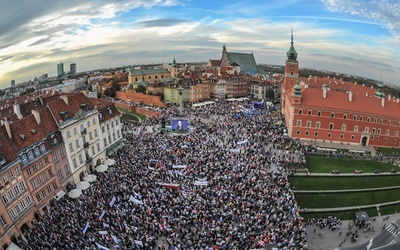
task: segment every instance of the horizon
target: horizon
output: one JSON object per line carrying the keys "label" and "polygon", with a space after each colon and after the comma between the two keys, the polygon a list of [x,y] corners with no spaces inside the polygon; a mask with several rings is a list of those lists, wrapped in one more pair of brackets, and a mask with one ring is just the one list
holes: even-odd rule
{"label": "horizon", "polygon": [[8,2],[4,4],[4,15],[0,16],[0,30],[2,34],[0,52],[0,89],[9,88],[13,79],[17,84],[47,74],[51,77],[57,74],[57,64],[63,62],[65,71],[69,71],[69,64],[76,63],[78,72],[118,67],[126,65],[171,63],[174,57],[177,62],[205,62],[209,59],[220,59],[224,43],[228,52],[253,53],[257,64],[284,65],[290,44],[291,28],[294,30],[294,46],[297,52],[300,69],[305,68],[363,77],[399,86],[400,60],[396,59],[400,52],[400,12],[397,4],[394,0],[353,2],[342,0],[292,0],[288,1],[274,0],[267,3],[257,0],[250,0],[234,3],[226,1],[213,2],[209,1],[167,0],[110,1],[100,0],[96,2],[71,0],[68,5],[57,2],[45,2],[41,0],[34,3],[27,1],[23,3]]}

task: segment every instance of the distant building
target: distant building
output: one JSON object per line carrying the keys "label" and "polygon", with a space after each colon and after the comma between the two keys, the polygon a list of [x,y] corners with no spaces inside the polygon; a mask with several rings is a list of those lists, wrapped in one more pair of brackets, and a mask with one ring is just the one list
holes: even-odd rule
{"label": "distant building", "polygon": [[[226,67],[230,66],[239,67],[241,72],[248,74],[252,74],[263,73],[258,67],[255,60],[253,53],[243,53],[227,52],[226,47],[227,46],[223,45],[222,57],[220,62],[220,66],[222,67]],[[210,61],[211,64],[215,64],[217,62]]]}
{"label": "distant building", "polygon": [[15,80],[11,80],[11,87],[14,87],[15,85]]}
{"label": "distant building", "polygon": [[64,74],[64,68],[63,63],[59,63],[57,66],[57,75],[58,77],[62,77]]}
{"label": "distant building", "polygon": [[75,74],[77,73],[76,64],[77,63],[73,63],[71,64],[70,65],[70,73]]}
{"label": "distant building", "polygon": [[285,117],[289,137],[316,141],[328,141],[338,143],[347,143],[351,149],[351,145],[374,146],[379,147],[400,148],[400,116],[400,99],[384,94],[381,85],[376,89],[362,85],[328,77],[320,78],[313,76],[306,78],[299,78],[299,64],[297,60],[297,53],[293,45],[293,33],[291,39],[291,46],[287,54],[284,80],[281,93],[282,112]]}

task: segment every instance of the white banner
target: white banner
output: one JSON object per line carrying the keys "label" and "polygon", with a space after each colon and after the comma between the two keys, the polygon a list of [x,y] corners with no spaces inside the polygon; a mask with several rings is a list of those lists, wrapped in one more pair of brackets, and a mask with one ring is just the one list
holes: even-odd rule
{"label": "white banner", "polygon": [[140,200],[141,196],[141,195],[137,193],[134,191],[133,190],[134,195],[138,197]]}
{"label": "white banner", "polygon": [[95,243],[98,248],[104,250],[111,250],[108,248],[103,246],[96,242],[97,243]]}
{"label": "white banner", "polygon": [[244,144],[248,142],[248,139],[246,139],[242,141],[238,141],[237,144],[238,145]]}
{"label": "white banner", "polygon": [[85,234],[89,227],[89,222],[88,220],[85,226],[85,228],[84,228],[82,233]]}
{"label": "white banner", "polygon": [[118,240],[116,236],[112,235],[111,236],[112,238],[115,243],[118,244],[120,240],[119,239]]}
{"label": "white banner", "polygon": [[194,185],[203,186],[207,186],[208,184],[208,182],[206,181],[197,181],[197,179],[194,183]]}
{"label": "white banner", "polygon": [[240,149],[230,149],[230,152],[235,153],[240,153]]}
{"label": "white banner", "polygon": [[110,225],[104,222],[103,223],[103,227],[108,227],[109,229]]}
{"label": "white banner", "polygon": [[111,208],[114,204],[116,200],[116,197],[114,196],[111,201],[109,205],[110,205]]}
{"label": "white banner", "polygon": [[197,181],[206,181],[208,179],[206,178],[196,178]]}
{"label": "white banner", "polygon": [[142,205],[144,203],[142,201],[135,198],[131,195],[130,194],[129,200],[135,203],[136,204]]}
{"label": "white banner", "polygon": [[187,167],[187,165],[173,165],[173,168],[176,169],[182,169]]}
{"label": "white banner", "polygon": [[143,247],[143,245],[142,241],[135,240],[134,243],[139,246]]}
{"label": "white banner", "polygon": [[109,233],[106,231],[98,231],[99,234],[103,235],[107,235]]}
{"label": "white banner", "polygon": [[99,216],[99,220],[103,220],[102,219],[104,216],[106,212],[107,211],[103,211],[101,215]]}

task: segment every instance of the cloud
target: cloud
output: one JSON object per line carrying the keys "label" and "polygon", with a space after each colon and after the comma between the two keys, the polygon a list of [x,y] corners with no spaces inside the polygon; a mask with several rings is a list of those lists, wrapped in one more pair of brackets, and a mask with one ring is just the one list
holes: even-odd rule
{"label": "cloud", "polygon": [[151,27],[166,27],[179,25],[181,24],[191,22],[188,20],[180,19],[176,19],[170,18],[172,19],[154,19],[145,21],[141,21],[136,24],[140,27],[150,28]]}

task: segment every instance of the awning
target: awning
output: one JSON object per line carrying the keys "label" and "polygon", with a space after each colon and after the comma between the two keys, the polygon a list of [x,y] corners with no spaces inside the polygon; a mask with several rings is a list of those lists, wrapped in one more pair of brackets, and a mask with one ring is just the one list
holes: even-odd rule
{"label": "awning", "polygon": [[57,193],[54,198],[57,200],[61,199],[65,194],[66,193],[62,190],[61,190],[58,192]]}
{"label": "awning", "polygon": [[115,153],[119,150],[123,148],[125,145],[126,144],[122,141],[119,142],[115,144],[111,148],[107,149],[107,156],[109,157]]}

